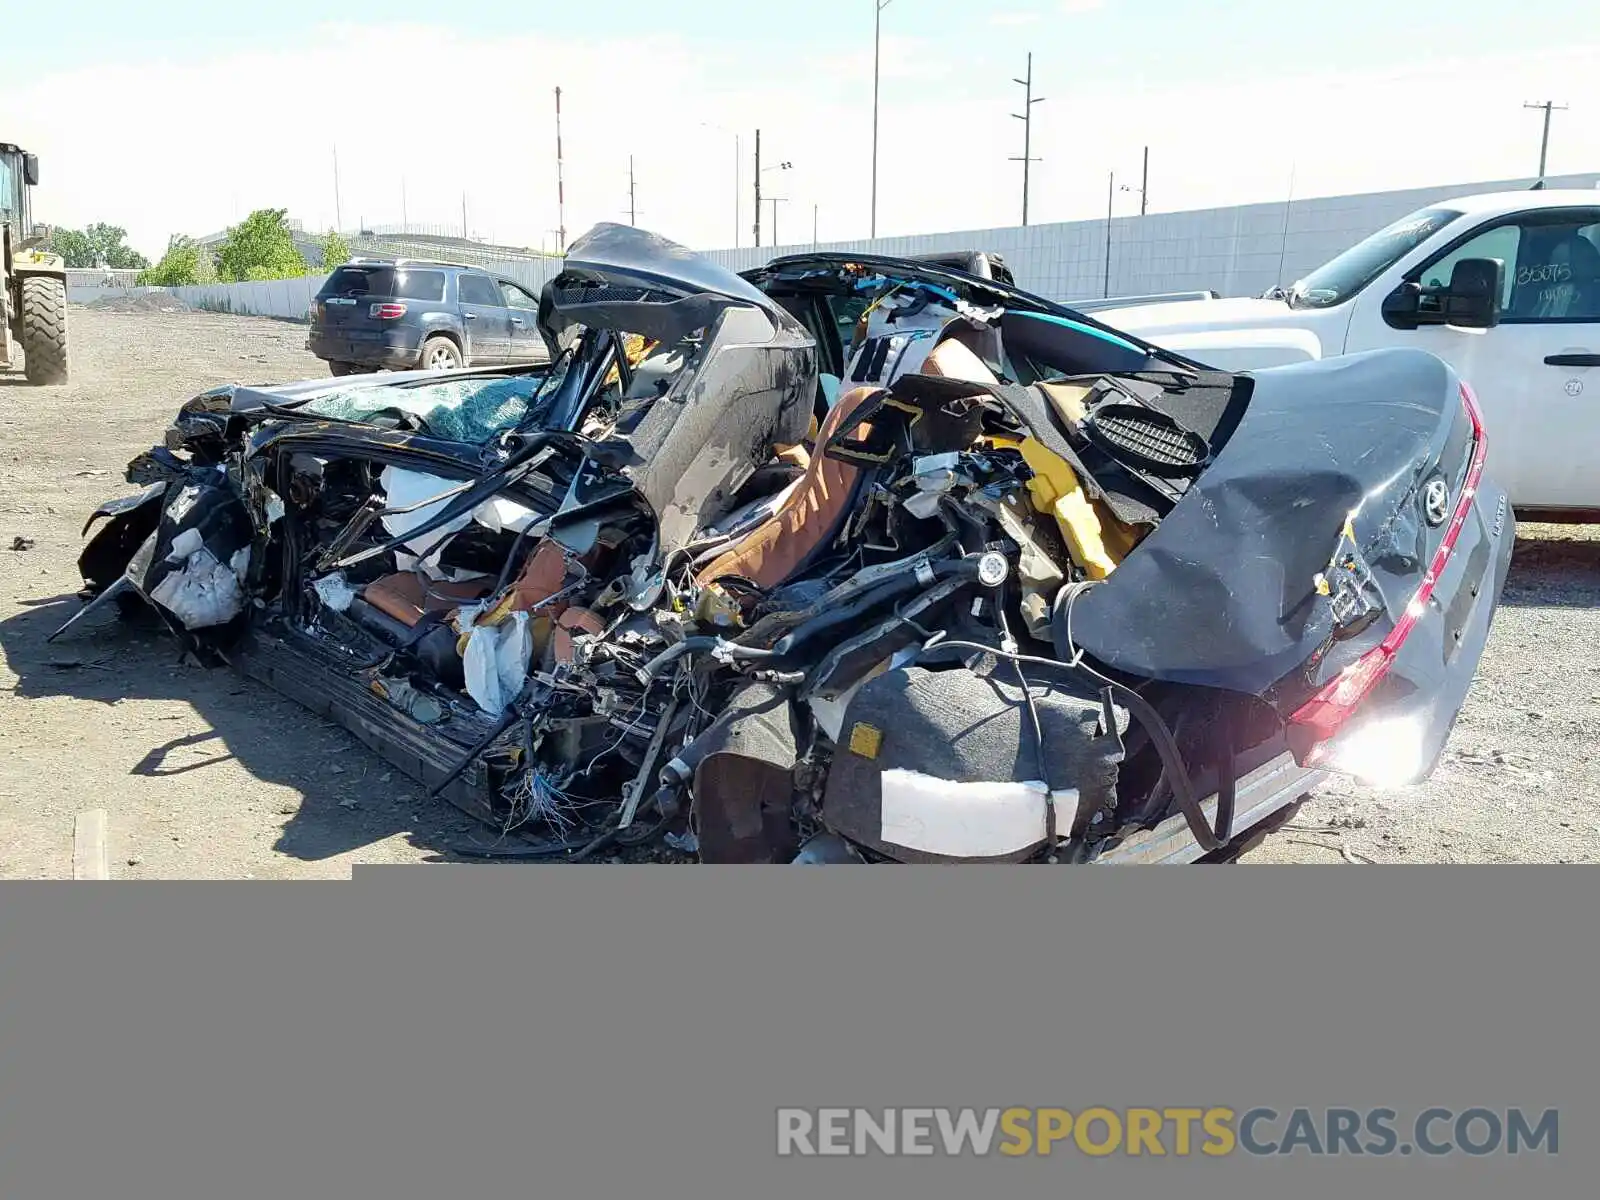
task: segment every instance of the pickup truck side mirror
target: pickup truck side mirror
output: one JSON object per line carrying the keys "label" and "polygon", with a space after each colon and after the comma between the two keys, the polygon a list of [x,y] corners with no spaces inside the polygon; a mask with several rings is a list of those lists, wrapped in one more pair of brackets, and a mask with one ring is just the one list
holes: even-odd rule
{"label": "pickup truck side mirror", "polygon": [[1462,328],[1491,328],[1499,324],[1504,286],[1504,262],[1496,259],[1463,259],[1454,264],[1449,285],[1424,285],[1416,281],[1403,282],[1383,300],[1381,314],[1386,323],[1396,329],[1415,329],[1423,325],[1450,325]]}
{"label": "pickup truck side mirror", "polygon": [[1464,328],[1493,328],[1499,323],[1506,265],[1499,259],[1462,259],[1455,264],[1448,289],[1442,299],[1444,323]]}

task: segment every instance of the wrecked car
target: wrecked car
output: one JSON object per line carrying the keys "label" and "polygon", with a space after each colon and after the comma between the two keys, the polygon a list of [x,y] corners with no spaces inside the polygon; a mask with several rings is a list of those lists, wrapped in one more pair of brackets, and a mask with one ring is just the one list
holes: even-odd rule
{"label": "wrecked car", "polygon": [[87,604],[62,631],[104,606],[154,610],[191,654],[261,681],[341,725],[399,768],[501,833],[486,853],[577,861],[605,851],[712,862],[1228,862],[1269,834],[1333,770],[1396,785],[1425,778],[1440,755],[1480,657],[1508,567],[1514,524],[1503,494],[1483,475],[1488,444],[1472,391],[1437,357],[1398,349],[1247,373],[1222,372],[1168,353],[1014,286],[933,261],[822,253],[782,258],[741,277],[637,228],[603,224],[578,241],[540,299],[538,319],[551,361],[535,366],[216,388],[185,403],[162,443],[129,464],[140,491],[97,509],[80,562]]}

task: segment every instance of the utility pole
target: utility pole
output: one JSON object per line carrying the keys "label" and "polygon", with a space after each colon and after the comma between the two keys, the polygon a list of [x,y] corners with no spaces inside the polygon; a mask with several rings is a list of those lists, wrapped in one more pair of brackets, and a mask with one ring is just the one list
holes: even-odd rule
{"label": "utility pole", "polygon": [[1147,209],[1148,183],[1149,149],[1147,144],[1143,149],[1143,165],[1140,190],[1140,216],[1146,215]]}
{"label": "utility pole", "polygon": [[1554,104],[1551,100],[1540,103],[1526,103],[1522,106],[1526,109],[1542,109],[1544,114],[1542,136],[1539,160],[1538,176],[1539,180],[1545,179],[1551,119],[1552,111],[1566,111],[1568,106]]}
{"label": "utility pole", "polygon": [[333,172],[336,212],[336,225],[342,232],[342,221],[337,150],[336,144],[333,148]]}
{"label": "utility pole", "polygon": [[402,229],[408,231],[409,226],[407,208],[407,197],[406,180],[402,176]]}
{"label": "utility pole", "polygon": [[636,216],[635,195],[634,157],[629,155],[629,213],[631,226],[637,226]]}
{"label": "utility pole", "polygon": [[813,203],[813,250],[815,251],[818,246],[818,216],[819,204]]}
{"label": "utility pole", "polygon": [[1021,161],[1023,165],[1022,217],[1021,225],[1028,226],[1029,170],[1032,161],[1041,161],[1031,157],[1031,114],[1032,106],[1043,101],[1043,97],[1033,98],[1031,90],[1031,51],[1027,59],[1027,69],[1026,78],[1013,80],[1025,88],[1024,114],[1011,114],[1024,122],[1024,154],[1019,159],[1013,155],[1010,161]]}
{"label": "utility pole", "polygon": [[[756,129],[754,182],[755,196],[755,220],[754,229],[756,246],[760,247],[761,217],[761,178],[764,171],[761,165],[760,148],[760,130]],[[786,160],[771,165],[764,170],[788,170],[792,168],[792,162]],[[776,210],[774,206],[774,226],[776,226]],[[774,241],[776,245],[776,232],[774,227]]]}
{"label": "utility pole", "polygon": [[875,10],[872,141],[872,167],[870,236],[876,238],[879,109],[879,75],[881,31],[881,13],[893,0],[874,0]]}
{"label": "utility pole", "polygon": [[1112,242],[1112,226],[1115,189],[1114,172],[1110,172],[1108,182],[1108,205],[1106,223],[1103,296],[1109,299],[1110,266]]}
{"label": "utility pole", "polygon": [[554,90],[555,100],[556,134],[556,159],[558,194],[558,236],[557,253],[565,255],[564,191],[563,174],[563,161],[561,131],[561,89],[558,85]]}

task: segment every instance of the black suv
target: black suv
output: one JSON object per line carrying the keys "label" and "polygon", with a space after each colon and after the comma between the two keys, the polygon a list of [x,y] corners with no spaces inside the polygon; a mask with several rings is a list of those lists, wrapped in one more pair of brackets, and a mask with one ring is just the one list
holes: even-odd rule
{"label": "black suv", "polygon": [[469,266],[421,260],[356,258],[332,271],[313,302],[307,347],[337,375],[368,372],[384,368],[449,370],[468,366],[539,362],[547,359],[547,350],[537,327],[537,297],[518,283]]}

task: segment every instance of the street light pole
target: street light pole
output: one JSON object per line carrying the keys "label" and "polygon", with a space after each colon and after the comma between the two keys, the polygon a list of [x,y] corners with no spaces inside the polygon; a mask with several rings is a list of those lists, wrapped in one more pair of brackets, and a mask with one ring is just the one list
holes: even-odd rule
{"label": "street light pole", "polygon": [[878,159],[879,96],[881,26],[881,13],[893,0],[874,0],[875,9],[872,140],[872,167],[870,236],[876,238]]}

